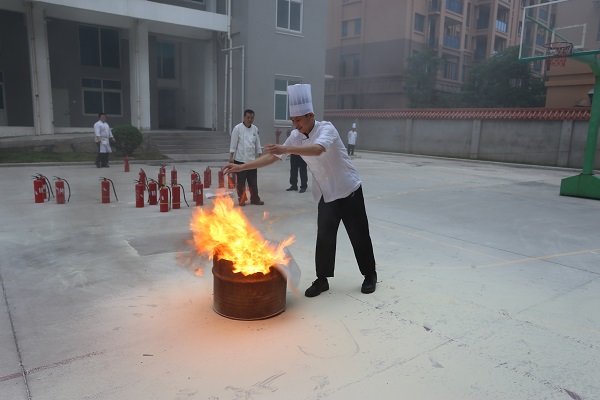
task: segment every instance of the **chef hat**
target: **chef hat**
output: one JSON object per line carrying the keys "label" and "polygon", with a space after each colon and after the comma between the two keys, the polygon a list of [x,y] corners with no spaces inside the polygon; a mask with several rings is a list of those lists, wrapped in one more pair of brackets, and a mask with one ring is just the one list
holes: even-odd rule
{"label": "chef hat", "polygon": [[356,127],[356,123],[352,123],[352,129],[355,129]]}
{"label": "chef hat", "polygon": [[290,117],[296,117],[305,115],[309,113],[313,113],[313,109],[311,91],[311,84],[295,84],[287,87]]}

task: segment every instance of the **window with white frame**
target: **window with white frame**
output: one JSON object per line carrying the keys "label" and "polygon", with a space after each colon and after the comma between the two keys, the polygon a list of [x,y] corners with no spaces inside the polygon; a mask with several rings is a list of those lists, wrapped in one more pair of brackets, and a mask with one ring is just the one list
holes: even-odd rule
{"label": "window with white frame", "polygon": [[296,32],[302,32],[302,13],[303,5],[302,0],[277,0],[277,17],[276,26],[280,29]]}
{"label": "window with white frame", "polygon": [[90,78],[82,78],[83,104],[83,110],[85,115],[96,115],[101,112],[111,115],[122,116],[122,95],[121,82],[117,80],[98,79]]}
{"label": "window with white frame", "polygon": [[120,57],[119,34],[118,30],[113,29],[101,28],[93,26],[79,25],[80,58],[81,64],[87,66],[96,66],[120,68]]}
{"label": "window with white frame", "polygon": [[289,120],[289,111],[288,106],[287,87],[290,85],[301,83],[301,79],[296,78],[275,77],[274,94],[274,119],[280,121]]}

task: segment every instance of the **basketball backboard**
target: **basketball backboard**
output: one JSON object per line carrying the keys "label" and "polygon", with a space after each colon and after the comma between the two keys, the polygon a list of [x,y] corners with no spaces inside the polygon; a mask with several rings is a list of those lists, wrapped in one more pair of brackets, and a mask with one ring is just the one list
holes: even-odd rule
{"label": "basketball backboard", "polygon": [[600,53],[600,0],[523,0],[524,5],[520,29],[520,48],[519,59],[529,61],[536,61],[563,55],[558,53],[566,51],[572,56],[596,55]]}

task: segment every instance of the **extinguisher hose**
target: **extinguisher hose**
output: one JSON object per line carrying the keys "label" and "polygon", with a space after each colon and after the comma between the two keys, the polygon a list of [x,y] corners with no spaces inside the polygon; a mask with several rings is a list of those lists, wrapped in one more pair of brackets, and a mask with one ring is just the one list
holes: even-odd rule
{"label": "extinguisher hose", "polygon": [[70,187],[70,186],[67,180],[63,178],[55,176],[53,178],[55,179],[62,180],[66,183],[68,190],[69,193],[68,194],[67,202],[69,202],[71,194]]}
{"label": "extinguisher hose", "polygon": [[118,196],[117,196],[115,188],[114,183],[111,179],[105,177],[101,177],[101,180],[104,179],[110,182],[112,186],[116,201],[118,201]]}
{"label": "extinguisher hose", "polygon": [[54,198],[54,193],[51,186],[49,179],[45,176],[41,174],[37,174],[38,179],[40,179],[44,180],[44,184],[51,195],[48,199],[50,200],[50,197]]}
{"label": "extinguisher hose", "polygon": [[188,207],[189,207],[189,205],[187,201],[185,193],[185,189],[184,189],[183,185],[178,184],[175,186],[179,186],[182,190],[183,195],[184,199],[185,202]]}

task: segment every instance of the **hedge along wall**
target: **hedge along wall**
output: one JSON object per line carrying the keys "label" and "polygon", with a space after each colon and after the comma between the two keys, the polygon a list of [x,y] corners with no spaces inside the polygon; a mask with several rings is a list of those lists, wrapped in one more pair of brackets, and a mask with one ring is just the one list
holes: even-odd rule
{"label": "hedge along wall", "polygon": [[[526,109],[436,109],[404,110],[325,110],[324,118],[335,125],[345,143],[352,123],[356,122],[358,131],[357,150],[366,150],[474,159],[503,162],[578,168],[582,167],[590,115],[590,108],[549,109],[545,108],[530,108]],[[600,169],[600,150],[596,148],[595,168]]]}

